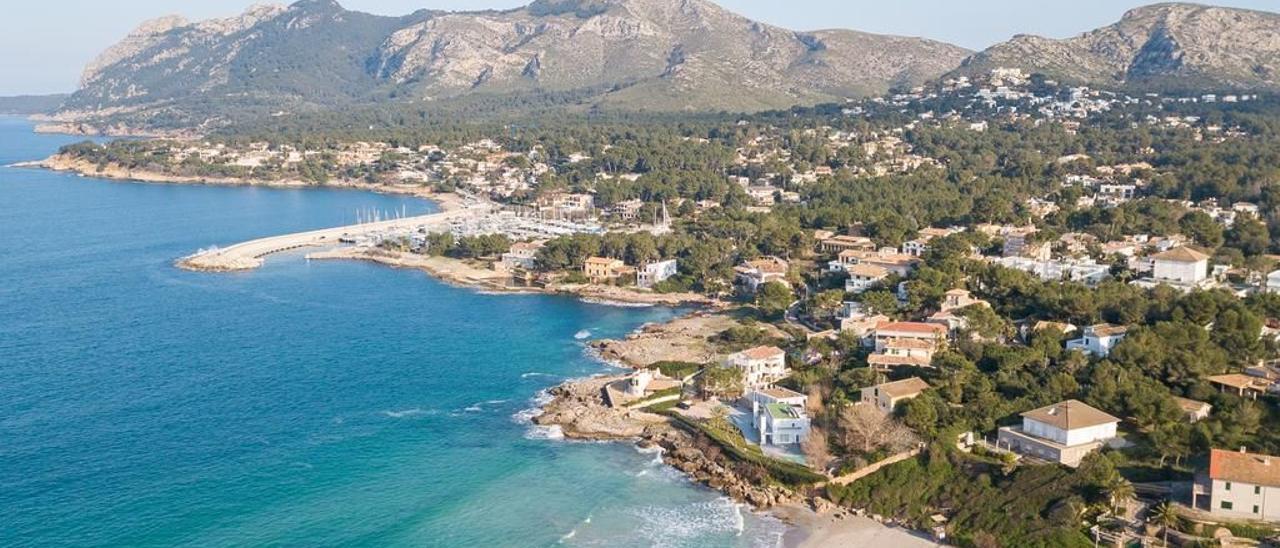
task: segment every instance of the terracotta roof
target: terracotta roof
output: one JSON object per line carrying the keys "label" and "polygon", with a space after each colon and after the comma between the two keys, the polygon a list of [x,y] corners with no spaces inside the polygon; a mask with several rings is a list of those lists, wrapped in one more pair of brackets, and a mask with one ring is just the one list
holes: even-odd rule
{"label": "terracotta roof", "polygon": [[608,265],[612,265],[621,263],[621,261],[617,259],[598,257],[589,257],[584,262],[588,264]]}
{"label": "terracotta roof", "polygon": [[924,350],[931,350],[935,348],[935,344],[933,341],[910,338],[894,338],[888,340],[885,344],[885,348],[896,349],[904,349],[911,350],[915,349]]}
{"label": "terracotta roof", "polygon": [[1207,260],[1211,257],[1204,253],[1189,247],[1179,247],[1157,254],[1152,257],[1155,260],[1159,260],[1179,262],[1197,262]]}
{"label": "terracotta roof", "polygon": [[916,322],[882,322],[876,326],[877,336],[880,336],[880,332],[886,332],[909,333],[921,335],[929,335],[944,336],[948,330],[946,326],[935,324]]}
{"label": "terracotta roof", "polygon": [[1022,417],[1065,430],[1070,430],[1095,426],[1108,423],[1119,422],[1117,418],[1077,400],[1073,399],[1023,413]]}
{"label": "terracotta roof", "polygon": [[775,357],[779,355],[783,355],[786,353],[781,349],[774,346],[759,346],[739,352],[739,355],[751,359],[761,360]]}
{"label": "terracotta roof", "polygon": [[898,398],[917,395],[924,390],[930,387],[926,382],[917,377],[912,377],[906,379],[880,384],[875,387],[892,398]]}
{"label": "terracotta roof", "polygon": [[1280,487],[1280,457],[1237,451],[1214,449],[1211,451],[1208,475],[1211,479],[1236,482],[1273,487]]}

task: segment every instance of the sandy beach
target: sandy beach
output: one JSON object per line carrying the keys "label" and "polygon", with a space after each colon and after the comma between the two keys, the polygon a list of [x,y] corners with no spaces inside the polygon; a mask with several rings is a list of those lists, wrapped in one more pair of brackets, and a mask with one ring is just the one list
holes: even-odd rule
{"label": "sandy beach", "polygon": [[820,513],[802,505],[791,504],[775,507],[768,512],[793,526],[783,538],[783,545],[788,548],[819,548],[836,547],[877,548],[881,547],[904,548],[924,548],[944,546],[931,540],[920,533],[886,525],[866,517],[854,515],[844,510],[828,510]]}

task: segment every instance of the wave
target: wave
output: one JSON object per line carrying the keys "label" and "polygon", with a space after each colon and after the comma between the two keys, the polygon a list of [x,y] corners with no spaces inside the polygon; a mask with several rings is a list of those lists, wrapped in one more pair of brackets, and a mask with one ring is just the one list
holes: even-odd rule
{"label": "wave", "polygon": [[629,308],[652,308],[656,306],[654,303],[638,303],[605,299],[593,297],[581,297],[580,301],[590,304],[593,304],[607,306]]}
{"label": "wave", "polygon": [[471,412],[477,412],[482,411],[482,407],[478,406],[469,406],[465,408],[464,407],[464,411]]}
{"label": "wave", "polygon": [[525,379],[533,377],[555,377],[555,375],[539,372],[527,372],[520,375],[521,378]]}
{"label": "wave", "polygon": [[[575,527],[559,539],[558,544],[563,544],[567,541],[575,537],[578,531],[578,527]],[[582,525],[590,525],[593,516],[589,514],[582,523],[579,527]]]}
{"label": "wave", "polygon": [[541,425],[533,425],[524,433],[523,438],[531,440],[553,440],[557,441],[565,439],[563,431],[559,425],[540,426]]}
{"label": "wave", "polygon": [[414,408],[399,410],[386,410],[382,411],[382,414],[391,418],[404,418],[427,414],[428,411],[416,407]]}
{"label": "wave", "polygon": [[574,334],[574,338],[577,340],[583,340],[589,338],[591,335],[591,331],[588,329],[583,329]]}
{"label": "wave", "polygon": [[740,504],[727,497],[721,497],[709,501],[675,507],[653,506],[639,507],[632,512],[641,526],[635,530],[648,544],[657,546],[686,545],[716,534],[726,534],[741,535],[745,530],[745,517],[742,513]]}

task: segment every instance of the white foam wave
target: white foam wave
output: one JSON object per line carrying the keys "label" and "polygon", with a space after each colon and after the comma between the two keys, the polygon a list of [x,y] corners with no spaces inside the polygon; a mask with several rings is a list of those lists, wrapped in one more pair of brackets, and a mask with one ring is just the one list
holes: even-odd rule
{"label": "white foam wave", "polygon": [[478,406],[469,406],[465,408],[464,407],[464,411],[471,412],[477,412],[482,411],[482,407]]}
{"label": "white foam wave", "polygon": [[562,430],[559,425],[554,425],[544,426],[534,425],[525,431],[523,438],[533,440],[562,440],[565,438]]}
{"label": "white foam wave", "polygon": [[636,532],[646,540],[646,544],[661,546],[686,545],[715,534],[729,534],[740,535],[745,529],[745,518],[741,512],[740,506],[727,497],[721,497],[714,500],[675,507],[650,506],[634,509],[635,518],[644,525],[637,528]]}
{"label": "white foam wave", "polygon": [[542,377],[553,377],[555,376],[547,373],[537,372],[528,372],[521,374],[521,378]]}
{"label": "white foam wave", "polygon": [[589,338],[591,335],[591,331],[587,329],[583,329],[574,334],[574,338],[577,340],[583,340]]}
{"label": "white foam wave", "polygon": [[651,308],[655,306],[653,303],[638,303],[612,300],[590,297],[583,297],[579,299],[586,303],[607,306],[629,308]]}
{"label": "white foam wave", "polygon": [[414,408],[399,410],[386,410],[382,411],[382,414],[391,418],[403,418],[427,414],[428,412],[420,408]]}

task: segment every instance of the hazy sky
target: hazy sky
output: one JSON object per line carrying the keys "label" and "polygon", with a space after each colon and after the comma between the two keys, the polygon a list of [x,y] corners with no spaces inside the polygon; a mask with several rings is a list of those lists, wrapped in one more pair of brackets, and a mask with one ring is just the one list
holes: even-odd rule
{"label": "hazy sky", "polygon": [[[941,40],[973,49],[980,49],[1022,32],[1052,37],[1066,37],[1116,21],[1127,9],[1153,2],[1140,0],[718,0],[721,5],[752,18],[793,29],[847,28],[872,32],[918,36]],[[233,15],[260,0],[24,0],[6,0],[0,11],[0,95],[74,91],[82,67],[103,49],[122,38],[141,21],[176,12],[193,19]],[[461,10],[518,7],[529,0],[339,0],[348,9],[399,16],[422,8]],[[1277,11],[1280,0],[1212,0],[1211,4]]]}

